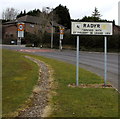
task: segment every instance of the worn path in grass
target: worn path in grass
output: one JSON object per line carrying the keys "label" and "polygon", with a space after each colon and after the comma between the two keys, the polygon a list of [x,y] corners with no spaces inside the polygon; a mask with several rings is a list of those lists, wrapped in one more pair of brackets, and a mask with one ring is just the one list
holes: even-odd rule
{"label": "worn path in grass", "polygon": [[[2,63],[3,69],[3,77],[2,96],[2,116],[5,117],[17,117],[15,116],[22,117],[40,117],[46,115],[47,111],[45,111],[49,109],[50,108],[45,106],[49,103],[49,97],[51,85],[54,84],[50,81],[52,81],[51,74],[52,76],[52,70],[49,66],[42,62],[34,58],[26,57],[25,59],[25,54],[13,51],[3,50],[3,65]],[[38,66],[36,64],[37,62]],[[38,79],[39,77],[39,81]]]}
{"label": "worn path in grass", "polygon": [[32,104],[31,106],[28,106],[28,108],[24,109],[23,110],[19,112],[19,117],[44,117],[44,116],[46,117],[49,112],[50,108],[50,104],[48,107],[48,103],[50,99],[50,93],[51,89],[50,91],[52,84],[52,77],[51,79],[52,70],[51,72],[47,65],[39,60],[36,59],[29,56],[24,56],[30,60],[34,61],[33,62],[37,63],[37,66],[38,64],[40,70],[39,71],[39,80],[37,86],[34,88],[32,98],[31,96]]}

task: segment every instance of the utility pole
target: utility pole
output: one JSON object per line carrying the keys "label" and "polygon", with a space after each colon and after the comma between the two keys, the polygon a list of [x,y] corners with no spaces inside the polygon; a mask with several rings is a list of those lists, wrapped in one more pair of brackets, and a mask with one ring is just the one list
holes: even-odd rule
{"label": "utility pole", "polygon": [[52,12],[52,22],[51,35],[51,50],[53,47],[53,10]]}
{"label": "utility pole", "polygon": [[54,33],[53,28],[53,8],[47,7],[45,8],[49,10],[52,12],[52,17],[51,26],[52,24],[51,29],[51,50],[53,47],[53,31]]}
{"label": "utility pole", "polygon": [[120,0],[118,3],[118,24],[120,27]]}

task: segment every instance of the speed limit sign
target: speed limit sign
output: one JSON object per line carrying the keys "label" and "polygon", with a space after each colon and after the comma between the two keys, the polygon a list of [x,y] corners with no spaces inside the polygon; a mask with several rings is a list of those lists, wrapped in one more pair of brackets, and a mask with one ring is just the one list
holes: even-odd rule
{"label": "speed limit sign", "polygon": [[24,23],[18,23],[18,31],[24,31]]}

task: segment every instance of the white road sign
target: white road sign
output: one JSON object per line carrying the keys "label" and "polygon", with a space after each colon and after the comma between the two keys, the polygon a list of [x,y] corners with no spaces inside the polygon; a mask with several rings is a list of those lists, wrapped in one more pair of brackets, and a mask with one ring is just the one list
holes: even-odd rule
{"label": "white road sign", "polygon": [[113,33],[113,24],[108,22],[72,22],[71,25],[72,25],[71,30],[71,34],[74,35],[112,35]]}
{"label": "white road sign", "polygon": [[63,34],[60,34],[60,39],[63,39]]}
{"label": "white road sign", "polygon": [[24,31],[18,31],[18,37],[19,37],[23,38],[24,36]]}

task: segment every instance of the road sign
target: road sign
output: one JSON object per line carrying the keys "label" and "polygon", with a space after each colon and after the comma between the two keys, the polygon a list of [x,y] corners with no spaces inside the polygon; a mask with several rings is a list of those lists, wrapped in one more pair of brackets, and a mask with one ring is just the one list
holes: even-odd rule
{"label": "road sign", "polygon": [[21,38],[19,37],[23,38],[24,36],[24,31],[18,31],[18,37]]}
{"label": "road sign", "polygon": [[106,87],[107,73],[107,38],[106,36],[114,34],[113,33],[113,24],[109,22],[72,22],[71,25],[72,26],[71,29],[71,34],[73,35],[77,35],[77,48],[76,63],[76,86],[80,85],[79,84],[78,79],[79,81],[79,35],[103,35],[105,36],[104,39],[104,84]]}
{"label": "road sign", "polygon": [[60,38],[59,45],[59,49],[62,50],[62,41],[64,32],[64,28],[60,26],[59,25],[60,34]]}
{"label": "road sign", "polygon": [[24,23],[18,23],[18,37],[20,38],[24,37]]}
{"label": "road sign", "polygon": [[18,31],[24,31],[24,23],[18,23]]}
{"label": "road sign", "polygon": [[60,34],[64,34],[64,29],[62,29],[64,28],[60,29]]}
{"label": "road sign", "polygon": [[63,34],[60,34],[60,39],[63,39]]}
{"label": "road sign", "polygon": [[112,35],[113,33],[113,24],[108,22],[72,22],[71,25],[72,23],[71,34],[76,35]]}

